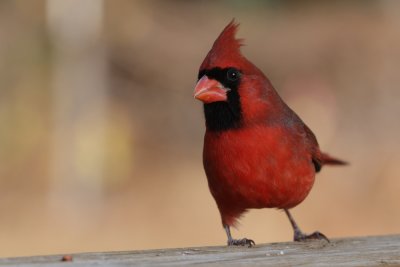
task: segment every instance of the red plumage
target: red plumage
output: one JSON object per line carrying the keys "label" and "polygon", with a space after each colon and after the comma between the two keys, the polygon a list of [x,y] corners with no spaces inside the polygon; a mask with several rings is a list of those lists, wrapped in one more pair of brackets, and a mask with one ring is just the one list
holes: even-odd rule
{"label": "red plumage", "polygon": [[[284,209],[292,221],[288,210],[302,202],[313,186],[315,174],[325,164],[346,164],[321,152],[314,134],[290,108],[281,99],[265,75],[241,54],[240,49],[242,41],[235,38],[238,25],[232,21],[223,31],[214,43],[212,48],[200,66],[199,82],[195,90],[195,97],[204,102],[207,126],[204,141],[203,162],[210,190],[218,206],[223,224],[228,233],[228,245],[252,245],[253,241],[248,239],[236,240],[231,238],[229,229],[246,209],[259,208],[275,208]],[[317,232],[309,236],[303,235],[294,222],[295,240],[301,240],[325,236]],[[299,232],[296,239],[296,231]]]}

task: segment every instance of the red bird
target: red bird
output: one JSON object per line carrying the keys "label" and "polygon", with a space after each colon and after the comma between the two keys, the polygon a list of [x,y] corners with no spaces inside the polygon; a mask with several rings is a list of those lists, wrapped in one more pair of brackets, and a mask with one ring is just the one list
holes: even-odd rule
{"label": "red bird", "polygon": [[199,69],[198,80],[193,96],[204,103],[206,130],[204,140],[203,163],[211,193],[217,204],[228,240],[228,245],[255,245],[252,239],[233,239],[229,229],[247,209],[272,208],[284,209],[294,230],[294,241],[300,241],[311,239],[328,239],[318,231],[307,236],[301,231],[288,211],[303,201],[313,186],[315,175],[323,165],[342,165],[346,163],[321,152],[315,136],[295,112],[288,107],[280,97],[264,74],[240,53],[241,40],[235,38],[238,25],[232,21],[223,31],[214,43]]}

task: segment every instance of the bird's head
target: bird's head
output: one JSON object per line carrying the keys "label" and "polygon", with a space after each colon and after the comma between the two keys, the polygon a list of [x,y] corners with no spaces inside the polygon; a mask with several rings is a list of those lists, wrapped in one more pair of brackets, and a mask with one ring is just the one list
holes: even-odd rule
{"label": "bird's head", "polygon": [[235,37],[238,25],[232,20],[225,28],[216,40],[200,67],[198,77],[198,81],[194,91],[194,97],[204,103],[204,109],[206,120],[207,129],[212,130],[226,130],[240,127],[245,123],[261,117],[266,106],[266,96],[270,83],[261,71],[241,54],[240,48],[242,45],[242,40]]}

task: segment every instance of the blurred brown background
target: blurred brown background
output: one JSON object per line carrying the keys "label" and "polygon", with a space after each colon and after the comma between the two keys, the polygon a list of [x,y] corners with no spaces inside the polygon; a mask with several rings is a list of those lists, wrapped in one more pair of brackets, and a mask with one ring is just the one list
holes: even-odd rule
{"label": "blurred brown background", "polygon": [[[330,237],[399,233],[400,229],[400,213],[398,209],[400,198],[400,120],[400,1],[198,1],[52,0],[44,1],[2,0],[0,4],[0,257],[10,256],[88,251],[125,250],[189,246],[224,245],[226,241],[216,206],[208,190],[201,159],[204,124],[201,104],[193,99],[192,94],[199,66],[217,36],[233,17],[241,24],[238,37],[245,38],[244,54],[265,72],[287,103],[297,112],[316,134],[323,150],[349,161],[352,165],[342,168],[326,168],[319,174],[311,194],[293,213],[304,231],[320,230]],[[235,236],[253,238],[257,243],[292,240],[292,230],[284,214],[275,210],[254,210],[247,214]]]}

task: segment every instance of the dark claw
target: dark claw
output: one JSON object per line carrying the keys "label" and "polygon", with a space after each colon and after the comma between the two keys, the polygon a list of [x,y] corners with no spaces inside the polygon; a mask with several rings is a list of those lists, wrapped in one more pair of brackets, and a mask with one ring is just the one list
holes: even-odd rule
{"label": "dark claw", "polygon": [[255,246],[255,242],[253,240],[245,238],[241,239],[234,239],[228,240],[228,246],[246,246],[250,247]]}
{"label": "dark claw", "polygon": [[328,242],[330,242],[330,240],[323,234],[318,231],[317,231],[313,233],[308,235],[304,234],[301,232],[295,232],[294,239],[294,241],[299,241],[299,242],[316,239],[319,240],[325,240]]}

